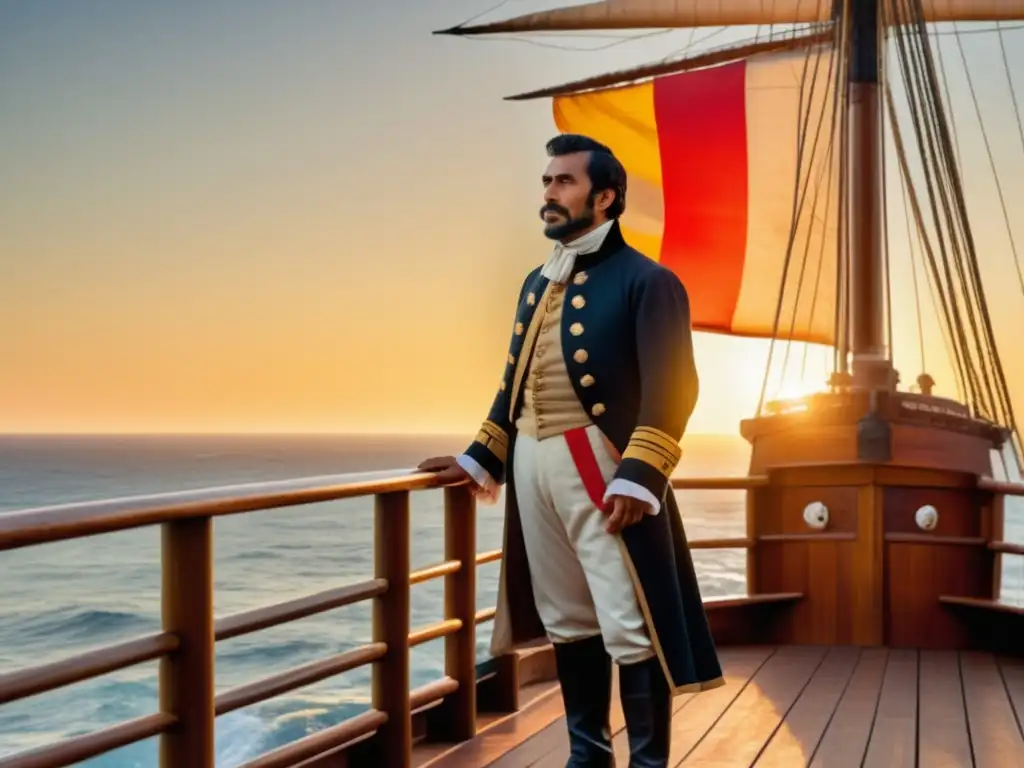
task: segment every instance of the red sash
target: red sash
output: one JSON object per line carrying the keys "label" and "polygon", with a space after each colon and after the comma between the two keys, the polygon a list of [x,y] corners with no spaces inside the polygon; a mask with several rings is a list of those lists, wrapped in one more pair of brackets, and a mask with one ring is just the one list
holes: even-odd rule
{"label": "red sash", "polygon": [[607,487],[585,428],[585,427],[571,429],[565,432],[564,436],[574,463],[590,499],[599,510],[604,510],[605,505],[604,496]]}

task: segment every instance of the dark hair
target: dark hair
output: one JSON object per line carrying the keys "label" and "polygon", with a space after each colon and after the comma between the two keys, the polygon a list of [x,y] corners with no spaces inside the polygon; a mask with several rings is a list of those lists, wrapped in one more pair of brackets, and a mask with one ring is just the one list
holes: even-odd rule
{"label": "dark hair", "polygon": [[591,196],[608,188],[615,193],[615,198],[606,211],[608,219],[617,219],[623,214],[626,204],[627,176],[624,168],[609,147],[587,136],[576,134],[560,134],[549,141],[546,146],[548,156],[553,157],[582,152],[590,152],[587,168],[587,173],[592,186]]}

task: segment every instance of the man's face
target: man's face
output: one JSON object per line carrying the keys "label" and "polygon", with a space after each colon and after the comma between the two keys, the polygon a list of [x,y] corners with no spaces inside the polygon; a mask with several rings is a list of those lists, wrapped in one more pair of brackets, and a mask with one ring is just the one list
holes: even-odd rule
{"label": "man's face", "polygon": [[604,210],[610,202],[603,199],[611,194],[603,191],[596,201],[591,194],[591,185],[587,171],[589,156],[588,151],[552,157],[542,178],[544,189],[544,203],[539,213],[545,224],[544,233],[549,239],[564,241],[574,239],[604,221]]}

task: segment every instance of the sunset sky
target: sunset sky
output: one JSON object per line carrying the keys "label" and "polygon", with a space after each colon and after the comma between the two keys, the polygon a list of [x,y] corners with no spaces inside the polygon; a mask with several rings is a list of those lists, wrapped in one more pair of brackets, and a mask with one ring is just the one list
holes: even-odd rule
{"label": "sunset sky", "polygon": [[[484,416],[501,374],[515,297],[524,273],[544,259],[549,248],[537,217],[544,142],[555,132],[549,102],[503,103],[508,94],[659,58],[687,46],[689,30],[608,47],[617,37],[569,36],[528,41],[452,39],[429,34],[487,10],[495,0],[333,0],[143,3],[136,0],[0,2],[0,432],[471,432]],[[732,433],[756,406],[768,343],[700,334],[696,344],[702,394],[690,431]],[[954,46],[948,48],[955,102],[964,109],[961,135],[979,243],[997,276],[992,287],[998,323],[1024,323],[1024,309],[986,159]],[[1004,189],[1019,220],[1024,158],[993,34],[964,37],[985,117],[1004,168]],[[897,364],[912,381],[920,366],[906,251],[893,243]],[[954,392],[929,305],[928,366],[945,394]],[[1016,86],[1024,88],[1024,32],[1006,32]],[[804,389],[824,383],[830,354],[817,349],[809,358]],[[545,3],[511,0],[489,18],[529,11]],[[716,44],[753,36],[748,28],[715,37]],[[890,226],[903,233],[902,205]],[[1018,355],[1010,362],[1020,382],[1024,375]]]}

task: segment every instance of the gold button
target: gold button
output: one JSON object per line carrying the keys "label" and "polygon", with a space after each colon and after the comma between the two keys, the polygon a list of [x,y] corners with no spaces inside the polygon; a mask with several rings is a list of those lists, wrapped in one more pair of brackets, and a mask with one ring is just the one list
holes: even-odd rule
{"label": "gold button", "polygon": [[592,386],[595,382],[594,376],[587,374],[580,378],[580,384],[584,387],[588,387]]}
{"label": "gold button", "polygon": [[572,306],[577,309],[582,309],[586,303],[585,298],[581,295],[575,295],[571,301]]}
{"label": "gold button", "polygon": [[500,390],[505,392],[506,388],[506,383],[503,379],[500,384]]}
{"label": "gold button", "polygon": [[515,335],[522,335],[524,328],[523,324],[520,322],[515,323]]}
{"label": "gold button", "polygon": [[508,362],[509,364],[513,364],[515,363],[515,359],[514,355],[510,354],[508,356]]}
{"label": "gold button", "polygon": [[579,285],[583,285],[588,278],[586,272],[581,271],[575,275],[573,280],[574,284]]}
{"label": "gold button", "polygon": [[584,331],[583,325],[577,322],[572,324],[569,329],[570,333],[574,336],[580,336]]}
{"label": "gold button", "polygon": [[602,415],[605,411],[605,406],[601,403],[597,403],[592,407],[591,412],[593,416],[598,416]]}
{"label": "gold button", "polygon": [[573,357],[574,361],[581,364],[587,362],[589,356],[587,351],[584,349],[578,349],[574,352]]}
{"label": "gold button", "polygon": [[536,301],[536,297],[535,293],[531,292],[527,294],[527,305],[533,306]]}

